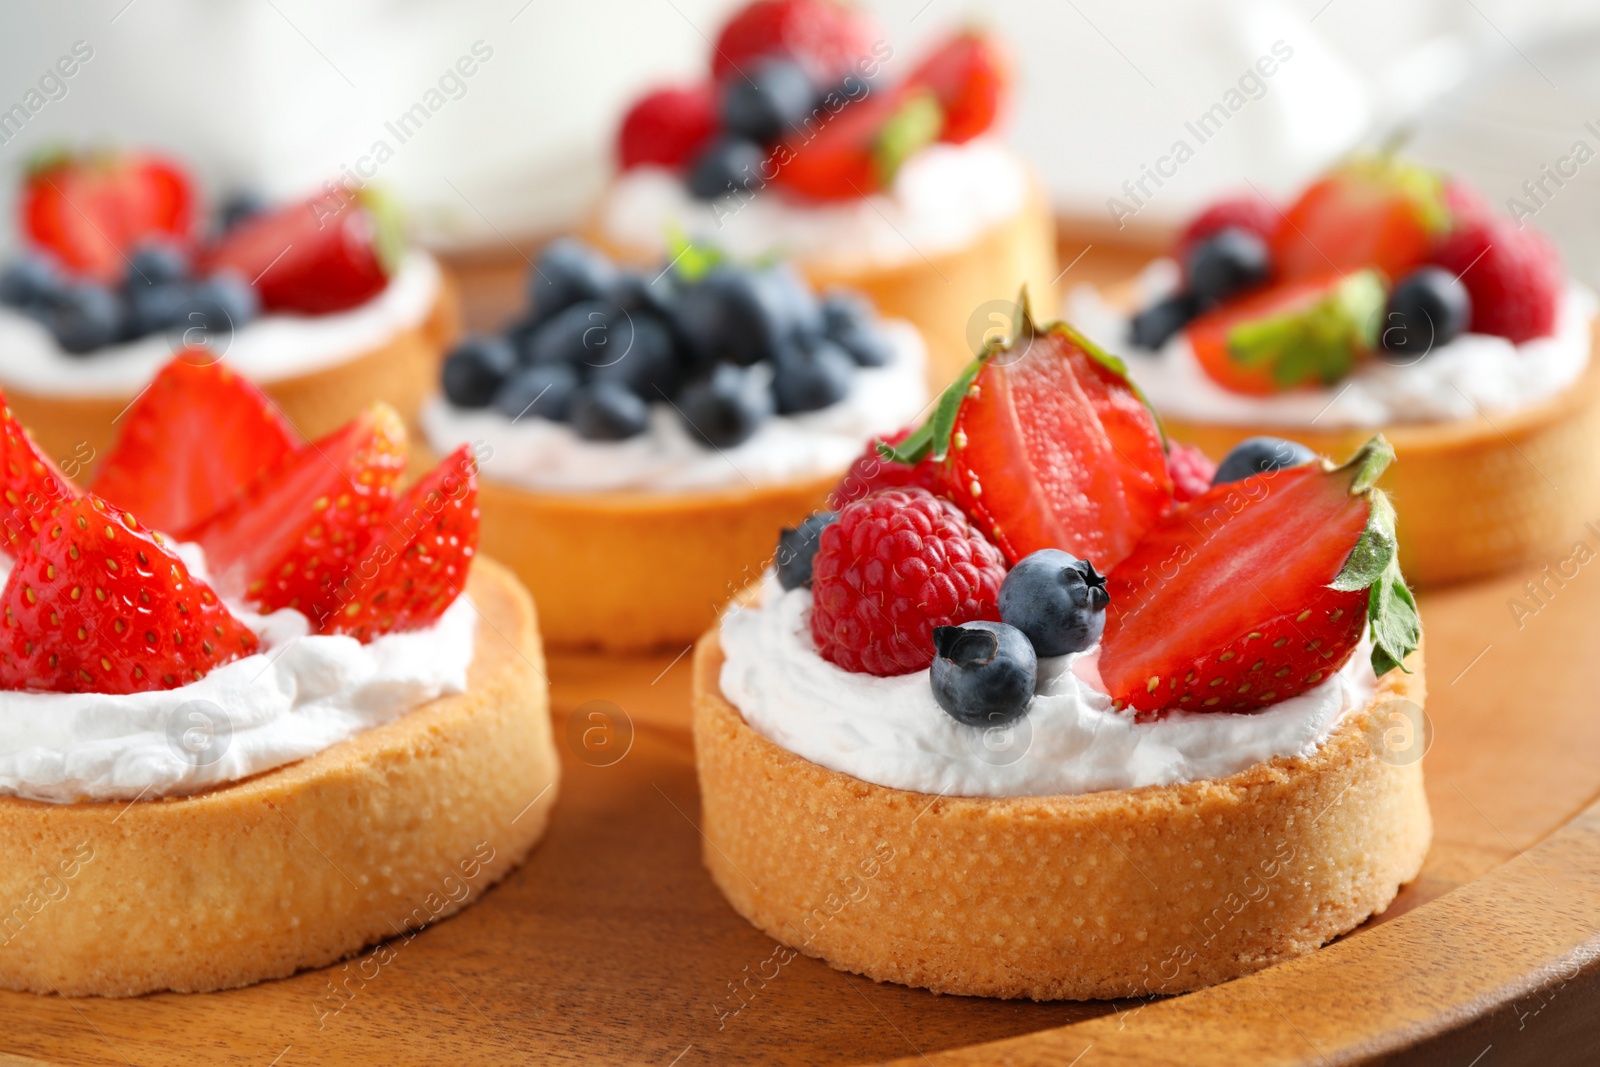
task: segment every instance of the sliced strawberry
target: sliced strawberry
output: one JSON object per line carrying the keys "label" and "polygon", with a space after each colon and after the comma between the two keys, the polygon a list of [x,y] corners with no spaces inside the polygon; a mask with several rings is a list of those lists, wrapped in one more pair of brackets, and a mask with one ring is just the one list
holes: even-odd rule
{"label": "sliced strawberry", "polygon": [[907,158],[939,137],[943,117],[933,93],[923,88],[904,93],[876,92],[846,106],[813,133],[798,133],[773,153],[779,167],[773,181],[792,192],[820,200],[859,198],[888,187]]}
{"label": "sliced strawberry", "polygon": [[475,463],[469,446],[463,445],[424,476],[398,501],[375,531],[377,536],[352,567],[338,589],[343,603],[323,628],[325,632],[345,633],[367,642],[378,634],[423,628],[437,619],[461,592],[478,540],[479,519]]}
{"label": "sliced strawberry", "polygon": [[264,393],[203,350],[188,350],[170,360],[124,415],[117,440],[90,486],[98,496],[136,515],[147,527],[172,532],[185,531],[224,506],[259,472],[272,466],[299,444],[299,436]]}
{"label": "sliced strawberry", "polygon": [[747,74],[762,57],[785,56],[799,62],[819,85],[834,85],[850,74],[863,77],[863,65],[870,61],[875,43],[884,40],[881,29],[872,18],[860,10],[833,0],[758,0],[737,12],[723,27],[715,43],[712,58],[712,73],[718,81]]}
{"label": "sliced strawberry", "polygon": [[1396,564],[1393,508],[1374,484],[1394,455],[1388,443],[1378,436],[1343,466],[1305,464],[1221,485],[1181,507],[1155,526],[1111,573],[1107,587],[1111,599],[1099,662],[1101,678],[1116,703],[1147,713],[1169,710],[1253,711],[1305,691],[1345,664],[1370,621],[1374,640],[1373,665],[1379,674],[1400,665],[1417,644],[1418,624],[1414,603]]}
{"label": "sliced strawberry", "polygon": [[0,688],[71,692],[130,693],[172,688],[199,679],[216,666],[257,649],[257,636],[233,616],[206,584],[192,576],[180,558],[139,526],[136,520],[90,495],[60,505],[44,523],[41,534],[23,553],[0,593]]}
{"label": "sliced strawberry", "polygon": [[1369,270],[1344,275],[1328,274],[1269,287],[1224,304],[1189,323],[1186,335],[1197,360],[1211,378],[1235,392],[1266,395],[1304,385],[1334,383],[1345,377],[1376,344],[1386,293],[1382,277]]}
{"label": "sliced strawberry", "polygon": [[41,452],[0,395],[0,496],[4,502],[4,549],[14,557],[39,533],[42,523],[56,505],[76,499],[80,493],[50,459]]}
{"label": "sliced strawberry", "polygon": [[946,491],[1012,563],[1041,548],[1060,548],[1107,570],[1124,557],[1142,535],[1172,507],[1172,489],[1159,425],[1120,364],[1064,323],[1038,328],[1024,309],[1012,340],[995,340],[943,394],[929,422],[895,449],[894,459],[916,463],[928,454],[941,463]]}
{"label": "sliced strawberry", "polygon": [[1334,272],[1341,273],[1376,267],[1392,282],[1424,262],[1436,238],[1449,229],[1450,217],[1442,178],[1432,171],[1385,156],[1355,159],[1310,185],[1285,212],[1270,243],[1278,278],[1287,281]]}
{"label": "sliced strawberry", "polygon": [[392,505],[395,484],[404,465],[404,428],[394,410],[378,403],[341,429],[284,455],[274,466],[263,471],[223,508],[186,536],[202,544],[217,586],[225,595],[245,597],[267,611],[294,607],[319,626],[337,607],[336,588]]}
{"label": "sliced strawberry", "polygon": [[178,165],[158,156],[139,152],[75,155],[57,152],[36,161],[27,174],[19,203],[22,227],[32,242],[50,251],[67,269],[110,284],[122,279],[128,256],[143,242],[158,238],[187,244],[191,236],[197,213],[197,199],[192,180]]}
{"label": "sliced strawberry", "polygon": [[963,143],[991,129],[1009,100],[1013,81],[1010,59],[995,37],[973,30],[965,30],[954,35],[933,49],[905,80],[907,85],[927,88],[933,92],[944,114],[941,141]]}
{"label": "sliced strawberry", "polygon": [[230,229],[206,259],[209,270],[231,269],[255,286],[265,310],[317,315],[346,310],[361,305],[382,292],[402,259],[403,245],[398,219],[388,202],[368,188],[355,193],[343,188],[255,216]]}
{"label": "sliced strawberry", "polygon": [[624,170],[643,165],[654,165],[671,168],[685,167],[709,141],[717,127],[717,109],[715,95],[710,84],[682,88],[670,87],[654,90],[637,100],[626,114],[618,132],[617,150],[620,167]]}

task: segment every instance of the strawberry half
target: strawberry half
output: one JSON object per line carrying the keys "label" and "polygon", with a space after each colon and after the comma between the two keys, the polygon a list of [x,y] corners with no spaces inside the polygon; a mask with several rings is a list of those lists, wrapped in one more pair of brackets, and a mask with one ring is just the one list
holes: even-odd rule
{"label": "strawberry half", "polygon": [[475,462],[469,446],[464,444],[415,484],[391,509],[374,542],[351,568],[339,589],[346,602],[330,618],[323,632],[345,633],[367,642],[379,634],[420,628],[434,622],[460,593],[477,546],[479,523]]}
{"label": "strawberry half", "polygon": [[1211,378],[1234,392],[1267,395],[1304,385],[1335,383],[1349,374],[1359,360],[1376,347],[1386,296],[1384,281],[1376,271],[1364,270],[1342,276],[1331,274],[1276,285],[1226,303],[1192,321],[1185,332],[1196,359]]}
{"label": "strawberry half", "polygon": [[392,506],[395,484],[404,465],[405,430],[396,412],[380,402],[339,430],[284,455],[275,465],[261,472],[229,504],[186,535],[202,544],[218,588],[226,595],[246,598],[267,611],[291,607],[307,615],[318,629],[338,606],[337,588],[352,563],[371,541],[375,528]]}
{"label": "strawberry half", "polygon": [[359,306],[382,292],[402,259],[404,245],[397,215],[387,201],[368,188],[355,192],[343,188],[249,218],[228,232],[207,258],[208,270],[231,269],[255,286],[265,310],[313,315],[329,314]]}
{"label": "strawberry half", "polygon": [[98,496],[136,515],[147,527],[176,533],[185,531],[221,508],[257,474],[277,463],[300,443],[299,436],[264,393],[204,350],[187,350],[168,362],[125,414],[117,440],[90,486]]}
{"label": "strawberry half", "polygon": [[1102,680],[1116,703],[1148,714],[1165,710],[1252,712],[1310,689],[1344,666],[1370,624],[1373,668],[1380,675],[1401,665],[1418,644],[1419,624],[1414,601],[1397,567],[1393,507],[1374,484],[1393,458],[1393,450],[1381,436],[1370,441],[1344,465],[1312,464],[1257,475],[1219,486],[1176,510],[1148,533],[1107,579],[1111,599],[1099,661]]}
{"label": "strawberry half", "polygon": [[1343,273],[1375,267],[1394,281],[1424,262],[1435,240],[1450,228],[1450,216],[1443,179],[1433,171],[1386,156],[1356,158],[1313,183],[1285,212],[1269,244],[1278,278],[1288,281],[1333,272]]}
{"label": "strawberry half", "polygon": [[90,495],[60,505],[22,556],[0,592],[0,688],[66,692],[129,693],[172,688],[199,679],[212,668],[257,649],[258,637],[230,613],[208,586],[191,575],[181,559],[139,526],[136,520]]}
{"label": "strawberry half", "polygon": [[956,33],[930,52],[906,79],[907,86],[924,87],[933,92],[944,114],[940,140],[955,143],[964,143],[992,128],[1009,100],[1013,80],[1009,56],[992,36],[973,30]]}
{"label": "strawberry half", "polygon": [[1036,328],[1027,311],[1024,293],[1021,312],[1011,340],[994,340],[946,391],[926,425],[887,454],[901,462],[919,462],[926,454],[943,463],[942,477],[950,495],[1012,563],[1042,548],[1059,548],[1109,571],[1172,506],[1173,493],[1160,426],[1121,364],[1063,322]]}
{"label": "strawberry half", "polygon": [[119,281],[126,270],[127,258],[141,243],[158,238],[188,244],[197,214],[197,198],[191,178],[176,164],[150,153],[129,152],[74,155],[59,152],[39,159],[29,168],[20,197],[21,226],[33,243],[51,252],[67,269],[109,284]]}
{"label": "strawberry half", "polygon": [[4,502],[4,547],[14,558],[41,531],[42,524],[56,505],[76,499],[80,493],[50,459],[41,452],[0,395],[0,496]]}
{"label": "strawberry half", "polygon": [[858,198],[887,188],[907,158],[939,138],[944,117],[932,91],[913,87],[907,92],[874,92],[844,107],[813,134],[801,131],[774,152],[779,167],[773,181],[794,193],[821,200]]}

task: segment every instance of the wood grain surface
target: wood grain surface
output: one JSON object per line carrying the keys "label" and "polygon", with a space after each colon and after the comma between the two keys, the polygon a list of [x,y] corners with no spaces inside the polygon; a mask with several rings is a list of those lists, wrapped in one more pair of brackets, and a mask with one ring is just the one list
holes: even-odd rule
{"label": "wood grain surface", "polygon": [[[1483,584],[1425,594],[1432,744],[1424,762],[1437,836],[1422,875],[1384,916],[1311,956],[1208,991],[1146,1002],[1034,1004],[939,996],[864,980],[800,956],[766,980],[755,978],[775,946],[728,909],[703,871],[688,721],[689,656],[673,651],[629,660],[557,656],[549,665],[565,779],[550,833],[525,866],[468,911],[393,947],[393,959],[368,980],[340,966],[228,993],[115,1001],[0,995],[0,1063],[289,1065],[326,1062],[682,1064],[1011,1063],[1022,1065],[1442,1063],[1469,1067],[1600,1062],[1600,655],[1600,568],[1568,557],[1600,558],[1600,537],[1575,528],[1590,549]],[[1072,269],[1096,281],[1096,248]],[[1127,260],[1107,255],[1103,278],[1126,270]],[[469,315],[487,316],[467,286]],[[1084,247],[1064,244],[1064,264]]]}

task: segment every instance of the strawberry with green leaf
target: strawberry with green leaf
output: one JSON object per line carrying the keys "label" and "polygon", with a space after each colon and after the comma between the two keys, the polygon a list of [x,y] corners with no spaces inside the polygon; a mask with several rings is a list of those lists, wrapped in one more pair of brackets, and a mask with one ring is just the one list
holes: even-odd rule
{"label": "strawberry with green leaf", "polygon": [[938,139],[943,125],[943,113],[932,90],[912,86],[904,92],[874,92],[825,118],[820,128],[798,131],[773,153],[778,167],[774,182],[792,192],[818,200],[858,198],[888,188],[906,159]]}
{"label": "strawberry with green leaf", "polygon": [[1333,272],[1348,273],[1371,267],[1382,271],[1390,281],[1397,280],[1425,261],[1436,241],[1451,228],[1451,216],[1444,177],[1435,172],[1388,154],[1356,157],[1312,183],[1284,213],[1269,244],[1278,277],[1286,282]]}

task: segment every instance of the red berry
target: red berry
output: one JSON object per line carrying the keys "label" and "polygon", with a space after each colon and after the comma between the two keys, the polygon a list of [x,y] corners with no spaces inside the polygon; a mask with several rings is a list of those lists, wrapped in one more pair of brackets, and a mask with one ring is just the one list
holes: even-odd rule
{"label": "red berry", "polygon": [[1175,246],[1175,257],[1181,265],[1186,263],[1191,250],[1207,238],[1226,228],[1244,229],[1269,242],[1279,223],[1280,213],[1274,205],[1259,194],[1250,193],[1230,197],[1214,202],[1191,221],[1182,232]]}
{"label": "red berry", "polygon": [[[937,495],[944,495],[944,485],[937,465],[927,456],[914,465],[890,461],[878,452],[879,439],[867,444],[862,454],[855,460],[830,497],[829,506],[832,511],[881,489],[915,487],[925,489]],[[885,444],[898,445],[910,435],[912,428],[908,427],[880,440]]]}
{"label": "red berry", "polygon": [[0,497],[4,500],[3,541],[0,546],[14,557],[38,534],[44,522],[56,505],[76,499],[80,493],[50,459],[43,454],[0,396]]}
{"label": "red berry", "polygon": [[355,192],[342,189],[249,218],[229,231],[206,260],[208,270],[231,269],[256,287],[265,310],[317,315],[346,310],[363,304],[384,290],[404,251],[398,220],[386,202],[369,191]]}
{"label": "red berry", "polygon": [[931,51],[906,79],[906,85],[925,87],[933,91],[944,113],[940,140],[962,144],[987,131],[995,124],[1009,97],[1012,84],[1011,62],[1008,55],[992,36],[967,29],[956,34]]}
{"label": "red berry", "polygon": [[656,165],[669,168],[680,168],[688,165],[709,141],[717,128],[716,102],[713,87],[708,84],[684,88],[670,87],[657,89],[640,98],[628,111],[619,130],[617,146],[619,165],[624,170],[643,165]]}
{"label": "red berry", "polygon": [[1289,281],[1332,272],[1348,272],[1375,266],[1395,281],[1425,260],[1438,235],[1448,228],[1450,219],[1442,178],[1426,169],[1388,157],[1355,159],[1313,183],[1287,208],[1272,237],[1271,248],[1277,277]]}
{"label": "red berry", "polygon": [[172,688],[198,679],[214,667],[257,649],[257,636],[231,614],[207,585],[192,576],[180,558],[144,531],[134,519],[91,495],[61,504],[17,562],[0,594],[4,609],[0,632],[0,688],[65,692],[130,693]]}
{"label": "red berry", "polygon": [[1001,555],[952,503],[918,488],[883,490],[844,506],[837,521],[824,529],[813,565],[812,635],[821,656],[846,670],[884,676],[904,674],[926,668],[933,661],[933,628],[981,619],[999,620],[997,596],[1006,571]]}
{"label": "red berry", "polygon": [[1167,469],[1173,483],[1175,500],[1181,503],[1189,501],[1209,491],[1218,466],[1213,462],[1197,447],[1181,443],[1172,443],[1167,454]]}
{"label": "red berry", "polygon": [[883,40],[883,33],[874,20],[861,11],[830,0],[758,0],[739,11],[724,26],[715,43],[712,59],[712,75],[719,81],[749,73],[759,59],[771,56],[788,56],[801,64],[819,86],[834,86],[850,73],[862,77],[862,66],[872,56],[875,43]]}
{"label": "red berry", "polygon": [[259,389],[204,350],[190,350],[172,358],[123,416],[117,441],[97,472],[91,487],[98,496],[134,515],[147,527],[179,535],[221,508],[259,472],[272,466],[300,443],[299,435]]}
{"label": "red berry", "polygon": [[1543,234],[1530,228],[1521,230],[1508,218],[1486,213],[1474,219],[1469,217],[1441,241],[1431,259],[1458,276],[1471,297],[1471,331],[1505,337],[1516,344],[1554,332],[1565,279],[1560,254]]}
{"label": "red berry", "polygon": [[140,244],[157,238],[188,244],[197,214],[197,197],[190,176],[176,164],[155,155],[133,152],[122,154],[50,155],[30,168],[21,194],[20,211],[24,231],[34,243],[48,250],[69,269],[109,284],[121,280],[129,257]]}

